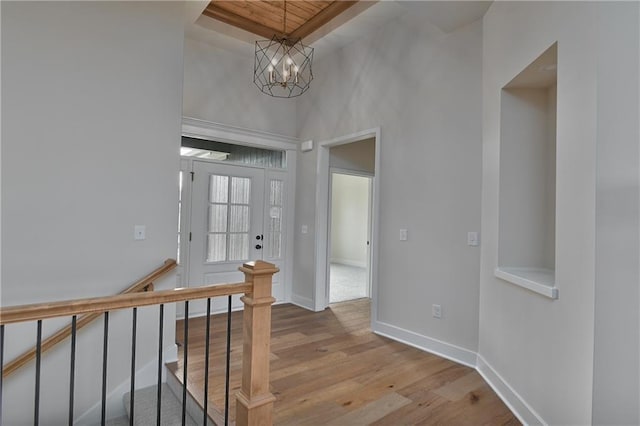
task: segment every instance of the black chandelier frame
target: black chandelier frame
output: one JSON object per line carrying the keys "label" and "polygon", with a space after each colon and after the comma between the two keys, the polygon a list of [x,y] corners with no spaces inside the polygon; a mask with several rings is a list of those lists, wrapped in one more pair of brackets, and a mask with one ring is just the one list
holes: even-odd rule
{"label": "black chandelier frame", "polygon": [[303,45],[301,39],[291,39],[275,35],[269,40],[259,40],[255,42],[254,83],[262,92],[273,97],[284,98],[290,98],[299,96],[308,90],[313,79],[312,64],[314,48]]}

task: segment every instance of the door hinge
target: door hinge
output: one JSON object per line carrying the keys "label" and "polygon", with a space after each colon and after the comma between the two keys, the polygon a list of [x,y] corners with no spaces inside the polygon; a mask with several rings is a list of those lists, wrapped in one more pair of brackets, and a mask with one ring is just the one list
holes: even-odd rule
{"label": "door hinge", "polygon": [[192,234],[190,231],[189,236],[189,241],[193,240],[192,239]]}
{"label": "door hinge", "polygon": [[196,174],[192,171],[190,172],[191,176],[191,180],[193,183],[194,179],[194,174]]}

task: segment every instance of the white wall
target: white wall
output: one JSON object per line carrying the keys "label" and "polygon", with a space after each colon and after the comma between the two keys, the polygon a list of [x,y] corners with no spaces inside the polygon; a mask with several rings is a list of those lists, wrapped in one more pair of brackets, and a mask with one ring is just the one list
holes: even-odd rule
{"label": "white wall", "polygon": [[367,254],[369,203],[370,179],[366,177],[334,173],[332,177],[331,202],[331,244],[330,261],[360,267],[367,267]]}
{"label": "white wall", "polygon": [[341,145],[329,148],[329,167],[359,172],[365,172],[373,175],[375,172],[375,139],[372,138]]}
{"label": "white wall", "polygon": [[[637,178],[637,99],[631,99],[637,92],[637,4],[618,5],[589,3],[495,2],[484,17],[483,58],[483,141],[482,246],[480,301],[480,365],[485,374],[503,380],[500,385],[528,423],[571,424],[614,423],[637,424],[637,366],[638,330],[628,324],[637,324],[638,240]],[[493,271],[497,264],[500,138],[500,88],[556,40],[558,44],[556,221],[556,283],[560,299],[552,301],[494,277]],[[621,228],[630,232],[630,239],[619,240]],[[635,93],[618,99],[623,89]],[[615,390],[612,381],[614,376],[621,390]],[[632,158],[618,163],[627,154]]]}
{"label": "white wall", "polygon": [[[3,306],[44,301],[114,294],[176,255],[177,202],[183,66],[183,4],[170,2],[2,2],[2,301]],[[76,412],[78,416],[100,400],[101,322],[79,333],[76,379]],[[44,357],[40,424],[58,424],[66,422],[68,378],[68,343]],[[33,367],[4,381],[3,424],[32,423]],[[109,390],[127,380],[129,372],[130,313],[113,313],[110,328]],[[140,312],[138,331],[138,367],[156,358],[156,312]],[[8,326],[5,361],[34,342],[35,331],[22,335]],[[146,241],[133,241],[134,224],[146,224]],[[156,288],[174,287],[176,278],[170,275],[156,283]],[[172,308],[167,308],[167,337],[173,334]],[[166,338],[165,345],[173,346],[172,338]]]}
{"label": "white wall", "polygon": [[253,82],[253,74],[254,46],[248,43],[236,42],[246,45],[246,54],[234,53],[201,41],[186,38],[184,53],[184,90],[183,113],[184,117],[191,117],[232,126],[290,136],[296,136],[296,99],[287,99],[275,98],[262,93]]}
{"label": "white wall", "polygon": [[[314,80],[309,91],[298,101],[299,136],[302,140],[313,139],[318,142],[377,127],[381,127],[381,140],[375,142],[380,152],[381,168],[375,171],[380,184],[380,216],[378,315],[376,325],[399,334],[406,332],[418,340],[435,338],[474,352],[477,347],[478,290],[479,250],[466,245],[466,231],[480,229],[481,132],[481,23],[477,22],[450,34],[445,34],[421,21],[408,18],[383,25],[375,34],[324,57],[314,65]],[[315,204],[317,150],[299,155],[296,200],[296,230],[293,293],[312,300],[314,286]],[[443,320],[431,319],[429,306],[433,303],[442,304]],[[401,243],[397,237],[400,228],[408,228],[409,240]],[[302,225],[309,226],[309,234],[299,233]]]}
{"label": "white wall", "polygon": [[554,122],[555,118],[555,87],[548,89],[533,89],[523,88],[502,90],[501,101],[500,194],[499,265],[504,266],[544,268],[552,271],[555,267],[555,173],[556,131]]}
{"label": "white wall", "polygon": [[629,3],[604,3],[598,5],[598,96],[596,195],[596,278],[593,420],[593,424],[640,424],[638,409],[640,399],[638,362],[640,355],[638,348],[640,329],[637,325],[640,311],[638,302],[640,275],[638,258],[640,254],[640,215],[638,191],[640,187],[638,158],[640,137],[638,120],[640,112],[638,91],[640,75],[638,60],[640,53],[639,2]]}

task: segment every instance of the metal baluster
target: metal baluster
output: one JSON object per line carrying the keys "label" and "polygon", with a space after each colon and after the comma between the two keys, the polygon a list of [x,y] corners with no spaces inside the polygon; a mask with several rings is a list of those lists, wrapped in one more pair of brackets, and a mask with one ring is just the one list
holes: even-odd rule
{"label": "metal baluster", "polygon": [[159,309],[159,327],[158,360],[158,368],[157,397],[157,426],[161,426],[161,412],[162,390],[162,381],[163,347],[163,326],[164,308],[164,304],[160,304]]}
{"label": "metal baluster", "polygon": [[231,350],[230,346],[231,342],[231,317],[232,297],[230,294],[228,297],[227,322],[227,333],[226,362],[226,372],[225,395],[225,426],[228,426],[229,414],[229,397],[230,375],[230,354]]}
{"label": "metal baluster", "polygon": [[68,422],[69,426],[73,426],[74,414],[74,400],[75,378],[75,366],[76,344],[77,321],[77,317],[75,314],[72,318],[71,329],[71,343],[70,366],[70,380],[69,403],[69,417]]}
{"label": "metal baluster", "polygon": [[102,383],[101,416],[101,425],[104,426],[106,423],[106,402],[107,380],[107,365],[108,343],[108,332],[109,316],[109,312],[105,312],[104,314],[103,353],[103,360]]}
{"label": "metal baluster", "polygon": [[204,414],[203,425],[206,426],[208,421],[208,397],[209,375],[209,368],[210,346],[210,322],[211,302],[211,298],[207,298],[207,311],[206,318],[207,322],[206,326],[205,347],[205,368],[204,399],[203,403],[204,407]]}
{"label": "metal baluster", "polygon": [[189,311],[189,301],[185,301],[184,326],[183,356],[183,381],[182,404],[182,426],[185,426],[186,422],[186,405],[187,383],[187,377],[188,355],[188,333]]}
{"label": "metal baluster", "polygon": [[34,420],[34,425],[38,426],[39,422],[40,382],[41,370],[41,351],[42,329],[42,320],[37,320],[37,331],[36,354],[36,366],[35,397]]}
{"label": "metal baluster", "polygon": [[137,318],[137,307],[134,306],[132,316],[132,336],[131,359],[131,373],[130,380],[131,384],[130,391],[130,411],[129,422],[130,426],[133,426],[134,422],[134,410],[135,388],[136,347],[136,340]]}
{"label": "metal baluster", "polygon": [[4,325],[0,325],[0,426],[2,423],[2,397],[3,379],[3,375],[4,353]]}

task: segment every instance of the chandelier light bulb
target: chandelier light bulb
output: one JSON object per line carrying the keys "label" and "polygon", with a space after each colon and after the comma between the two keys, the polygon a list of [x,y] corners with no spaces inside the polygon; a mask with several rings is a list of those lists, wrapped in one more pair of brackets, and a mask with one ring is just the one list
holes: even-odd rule
{"label": "chandelier light bulb", "polygon": [[[255,46],[254,77],[254,84],[264,93],[276,97],[289,98],[299,96],[307,90],[313,77],[311,66],[313,55],[313,48],[303,45],[300,39],[293,40],[275,35],[272,39],[256,41]],[[295,54],[296,59],[292,58]]]}

